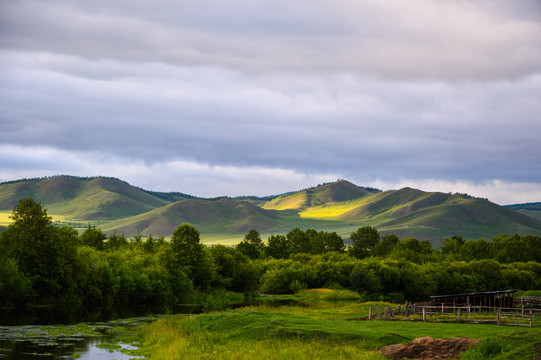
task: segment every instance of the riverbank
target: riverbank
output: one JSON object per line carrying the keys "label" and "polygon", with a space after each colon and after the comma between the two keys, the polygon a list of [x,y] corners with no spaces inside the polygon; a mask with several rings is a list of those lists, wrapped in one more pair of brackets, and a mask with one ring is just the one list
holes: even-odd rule
{"label": "riverbank", "polygon": [[[326,359],[388,359],[376,351],[385,346],[400,343],[405,344],[420,337],[447,338],[459,337],[482,340],[480,344],[463,353],[463,359],[489,359],[498,356],[498,359],[531,359],[535,354],[535,344],[541,342],[541,328],[520,328],[489,325],[451,324],[396,321],[352,321],[367,316],[369,306],[382,308],[388,303],[361,303],[357,300],[348,300],[340,292],[324,289],[300,292],[296,295],[283,296],[285,300],[296,300],[296,304],[274,306],[270,303],[236,309],[189,316],[169,316],[142,327],[140,331],[141,352],[149,359],[187,358],[192,359]],[[278,296],[272,299],[279,302],[282,298]],[[329,301],[332,297],[345,299]]]}

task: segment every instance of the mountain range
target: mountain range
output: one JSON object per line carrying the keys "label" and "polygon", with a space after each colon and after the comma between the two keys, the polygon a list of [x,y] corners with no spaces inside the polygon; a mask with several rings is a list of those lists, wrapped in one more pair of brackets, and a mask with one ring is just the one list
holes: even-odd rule
{"label": "mountain range", "polygon": [[29,196],[41,203],[54,218],[81,228],[88,224],[95,225],[107,232],[117,231],[131,237],[138,232],[145,236],[151,234],[169,236],[180,223],[191,223],[201,232],[203,241],[212,242],[233,243],[239,241],[248,230],[254,228],[264,235],[284,233],[296,227],[330,231],[335,231],[346,238],[349,234],[360,226],[369,225],[377,227],[381,234],[394,233],[400,237],[415,237],[422,240],[431,240],[436,247],[446,238],[455,235],[476,239],[483,237],[487,239],[500,233],[541,234],[541,203],[500,206],[487,200],[466,195],[424,191],[410,188],[385,191],[356,185],[343,180],[281,195],[263,197],[247,196],[233,198],[225,197],[206,199],[178,192],[169,193],[149,191],[136,187],[116,178],[102,177],[83,178],[70,176],[57,176],[49,178],[27,179],[0,183],[0,225],[20,199]]}

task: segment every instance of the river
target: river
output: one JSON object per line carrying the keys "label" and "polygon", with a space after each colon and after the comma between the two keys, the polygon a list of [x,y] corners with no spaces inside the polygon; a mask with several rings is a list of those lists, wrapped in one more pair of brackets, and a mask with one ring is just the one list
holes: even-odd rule
{"label": "river", "polygon": [[[158,314],[147,308],[139,308],[121,313],[96,310],[89,312],[82,311],[69,313],[56,309],[36,309],[22,312],[0,311],[0,359],[26,360],[33,359],[110,359],[123,360],[143,358],[137,351],[135,345],[137,327],[163,316],[165,309],[154,309]],[[194,306],[177,306],[172,310],[168,308],[168,313],[191,313],[200,312],[200,307]]]}

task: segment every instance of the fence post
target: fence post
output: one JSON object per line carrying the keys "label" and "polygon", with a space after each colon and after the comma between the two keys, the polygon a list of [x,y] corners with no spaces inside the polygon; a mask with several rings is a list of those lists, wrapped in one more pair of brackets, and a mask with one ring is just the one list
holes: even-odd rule
{"label": "fence post", "polygon": [[460,323],[460,319],[461,311],[462,310],[458,309],[458,315],[457,322]]}
{"label": "fence post", "polygon": [[444,314],[444,303],[442,303],[442,314]]}
{"label": "fence post", "polygon": [[[522,306],[521,309],[522,316],[524,316],[524,306]],[[521,300],[522,302],[522,299]]]}
{"label": "fence post", "polygon": [[468,304],[468,316],[472,315],[471,314],[471,304]]}
{"label": "fence post", "polygon": [[529,327],[531,328],[533,325],[533,310],[530,310],[530,322]]}
{"label": "fence post", "polygon": [[426,314],[425,307],[423,307],[422,310],[422,321],[425,322],[426,320]]}
{"label": "fence post", "polygon": [[502,310],[498,309],[497,312],[497,325],[500,325],[500,311]]}
{"label": "fence post", "polygon": [[373,320],[372,319],[372,306],[370,306],[369,309],[369,321]]}

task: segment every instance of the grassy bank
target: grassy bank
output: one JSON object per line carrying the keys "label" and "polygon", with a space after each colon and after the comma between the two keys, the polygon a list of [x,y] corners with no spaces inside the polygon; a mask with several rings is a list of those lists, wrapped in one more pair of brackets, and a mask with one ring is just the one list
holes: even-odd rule
{"label": "grassy bank", "polygon": [[149,359],[189,358],[194,359],[316,359],[324,358],[341,359],[385,359],[376,350],[380,347],[397,343],[406,343],[415,338],[429,336],[436,338],[464,337],[482,339],[482,344],[462,355],[468,359],[528,359],[532,357],[534,349],[533,345],[541,340],[541,329],[518,328],[484,325],[428,323],[404,321],[363,321],[353,320],[367,315],[369,305],[383,307],[385,303],[360,303],[354,300],[328,301],[330,297],[347,299],[349,294],[326,290],[305,292],[286,299],[299,301],[288,305],[278,306],[272,301],[265,305],[192,316],[181,315],[168,317],[143,327],[141,331],[143,351]]}

